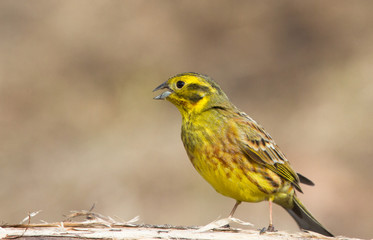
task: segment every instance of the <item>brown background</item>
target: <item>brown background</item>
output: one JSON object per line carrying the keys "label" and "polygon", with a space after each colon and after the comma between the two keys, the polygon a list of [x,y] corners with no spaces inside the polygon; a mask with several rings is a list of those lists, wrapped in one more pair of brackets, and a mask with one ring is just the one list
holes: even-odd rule
{"label": "brown background", "polygon": [[[180,72],[193,71],[208,74],[219,83],[234,103],[264,126],[286,154],[295,169],[314,181],[315,187],[304,186],[305,194],[300,197],[309,210],[333,233],[353,237],[372,237],[373,190],[372,183],[373,131],[372,127],[373,107],[373,1],[367,1],[220,1],[212,0],[192,1],[5,1],[0,2],[0,218],[3,223],[17,223],[31,211],[44,210],[33,221],[59,221],[71,210],[89,209],[96,202],[96,212],[125,219],[140,215],[141,222],[157,224],[167,223],[177,225],[202,225],[218,218],[227,216],[234,201],[216,193],[193,169],[184,151],[180,138],[180,114],[170,103],[151,100],[155,95],[152,90],[168,78]],[[268,203],[240,205],[236,217],[251,222],[259,228],[268,224]],[[276,228],[297,231],[296,223],[280,208],[276,206],[274,219]]]}

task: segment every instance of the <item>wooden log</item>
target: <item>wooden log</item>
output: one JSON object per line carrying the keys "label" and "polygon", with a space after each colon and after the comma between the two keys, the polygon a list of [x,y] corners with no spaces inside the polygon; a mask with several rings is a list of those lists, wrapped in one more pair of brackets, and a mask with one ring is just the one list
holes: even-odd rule
{"label": "wooden log", "polygon": [[118,226],[106,226],[98,224],[86,224],[70,222],[70,223],[39,224],[25,225],[14,225],[2,226],[0,229],[0,237],[3,239],[10,239],[29,240],[40,239],[49,240],[54,239],[58,240],[73,239],[139,239],[143,240],[158,239],[178,239],[189,240],[193,239],[216,240],[239,239],[252,240],[256,239],[269,240],[296,240],[300,239],[304,240],[325,239],[333,239],[348,240],[353,238],[340,237],[331,238],[315,233],[307,232],[289,233],[281,231],[277,232],[269,232],[262,234],[257,230],[245,230],[228,228],[224,229],[209,230],[204,232],[200,232],[197,227],[181,227],[166,225],[144,225]]}

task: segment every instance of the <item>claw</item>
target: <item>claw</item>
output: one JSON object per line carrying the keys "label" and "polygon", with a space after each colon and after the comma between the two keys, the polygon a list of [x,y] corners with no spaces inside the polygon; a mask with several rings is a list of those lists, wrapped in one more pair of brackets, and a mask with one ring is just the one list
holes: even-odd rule
{"label": "claw", "polygon": [[277,232],[277,231],[271,223],[266,229],[265,227],[260,230],[259,234],[263,234],[267,232]]}
{"label": "claw", "polygon": [[267,232],[276,232],[277,230],[276,231],[273,225],[269,225],[267,229]]}

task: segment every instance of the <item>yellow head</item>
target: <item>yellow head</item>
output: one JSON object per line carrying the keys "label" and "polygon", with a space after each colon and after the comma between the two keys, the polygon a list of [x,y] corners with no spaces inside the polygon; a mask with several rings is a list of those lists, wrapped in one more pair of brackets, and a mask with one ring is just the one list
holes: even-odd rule
{"label": "yellow head", "polygon": [[167,89],[167,90],[153,99],[165,99],[174,104],[179,110],[183,116],[192,113],[199,113],[211,107],[221,107],[224,105],[229,104],[229,100],[218,84],[206,75],[191,72],[179,74],[169,79],[153,90]]}

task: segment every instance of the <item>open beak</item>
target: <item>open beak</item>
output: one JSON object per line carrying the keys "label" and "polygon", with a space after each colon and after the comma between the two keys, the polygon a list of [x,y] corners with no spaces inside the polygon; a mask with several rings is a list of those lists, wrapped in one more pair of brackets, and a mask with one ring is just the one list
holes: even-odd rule
{"label": "open beak", "polygon": [[169,96],[173,91],[169,88],[167,81],[163,83],[153,90],[153,92],[161,89],[167,89],[166,91],[159,95],[155,97],[154,98],[154,99],[159,100],[163,100]]}

